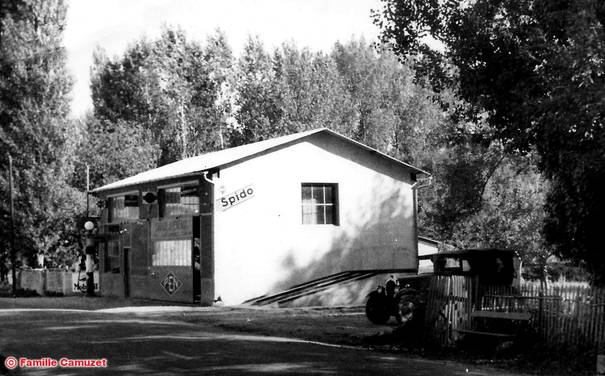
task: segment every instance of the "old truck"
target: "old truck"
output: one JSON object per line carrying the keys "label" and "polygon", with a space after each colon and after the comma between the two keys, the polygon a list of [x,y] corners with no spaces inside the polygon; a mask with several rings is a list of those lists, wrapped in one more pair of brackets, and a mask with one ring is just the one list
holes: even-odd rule
{"label": "old truck", "polygon": [[365,310],[367,318],[374,324],[385,324],[393,315],[399,324],[407,323],[413,320],[419,320],[423,317],[429,285],[432,276],[438,275],[446,276],[451,275],[472,276],[478,283],[474,284],[476,291],[470,292],[475,298],[480,298],[481,293],[479,286],[486,285],[495,286],[519,286],[521,261],[516,252],[512,250],[493,248],[478,248],[436,253],[429,255],[419,256],[419,260],[428,260],[432,262],[433,272],[421,274],[412,277],[400,278],[396,281],[396,288],[380,285],[368,295]]}

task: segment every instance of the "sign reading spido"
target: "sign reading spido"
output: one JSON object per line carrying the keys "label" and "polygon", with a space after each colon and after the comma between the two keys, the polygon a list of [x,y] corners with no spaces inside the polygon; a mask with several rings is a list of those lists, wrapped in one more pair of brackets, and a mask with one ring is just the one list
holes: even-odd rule
{"label": "sign reading spido", "polygon": [[218,204],[223,211],[235,206],[253,197],[255,193],[255,190],[251,184],[247,186],[237,190],[231,193],[225,195],[218,200],[217,201]]}

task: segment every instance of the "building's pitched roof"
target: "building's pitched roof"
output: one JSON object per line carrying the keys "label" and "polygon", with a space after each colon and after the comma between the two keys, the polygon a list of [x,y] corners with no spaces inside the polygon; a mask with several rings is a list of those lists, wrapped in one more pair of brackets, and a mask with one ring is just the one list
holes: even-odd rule
{"label": "building's pitched roof", "polygon": [[326,128],[320,128],[312,130],[275,138],[245,145],[208,153],[188,158],[150,170],[141,173],[106,185],[92,190],[93,193],[123,188],[140,184],[158,181],[190,175],[217,168],[230,164],[236,163],[239,161],[302,139],[318,133],[327,133],[372,152],[379,156],[400,164],[417,173],[430,175],[429,173],[391,157],[372,148],[337,133]]}

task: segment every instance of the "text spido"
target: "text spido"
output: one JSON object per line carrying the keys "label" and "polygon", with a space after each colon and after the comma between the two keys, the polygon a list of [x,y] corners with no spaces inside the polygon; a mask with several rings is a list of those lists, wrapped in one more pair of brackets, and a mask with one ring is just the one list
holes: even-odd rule
{"label": "text spido", "polygon": [[255,191],[251,185],[246,187],[242,188],[222,197],[218,200],[222,210],[226,210],[243,202],[250,199],[250,198],[254,197]]}

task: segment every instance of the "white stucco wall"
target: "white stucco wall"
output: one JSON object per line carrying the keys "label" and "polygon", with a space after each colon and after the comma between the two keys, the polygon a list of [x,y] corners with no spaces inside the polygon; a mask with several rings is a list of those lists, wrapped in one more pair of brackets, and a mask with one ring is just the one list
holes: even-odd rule
{"label": "white stucco wall", "polygon": [[[418,256],[433,254],[438,252],[438,244],[421,239],[418,239]],[[429,273],[433,272],[433,266],[432,261],[428,260],[419,260],[419,264],[418,268],[420,273]]]}
{"label": "white stucco wall", "polygon": [[[237,304],[247,299],[266,293],[277,292],[294,284],[341,271],[416,267],[416,236],[414,232],[413,199],[409,169],[404,166],[385,160],[355,146],[328,135],[315,135],[304,141],[223,169],[215,184],[215,294],[228,304]],[[338,183],[340,225],[303,225],[301,218],[301,183]],[[254,196],[224,211],[219,203],[220,197],[247,186],[254,188]]]}
{"label": "white stucco wall", "polygon": [[438,252],[438,244],[420,239],[418,241],[418,256],[433,254]]}

